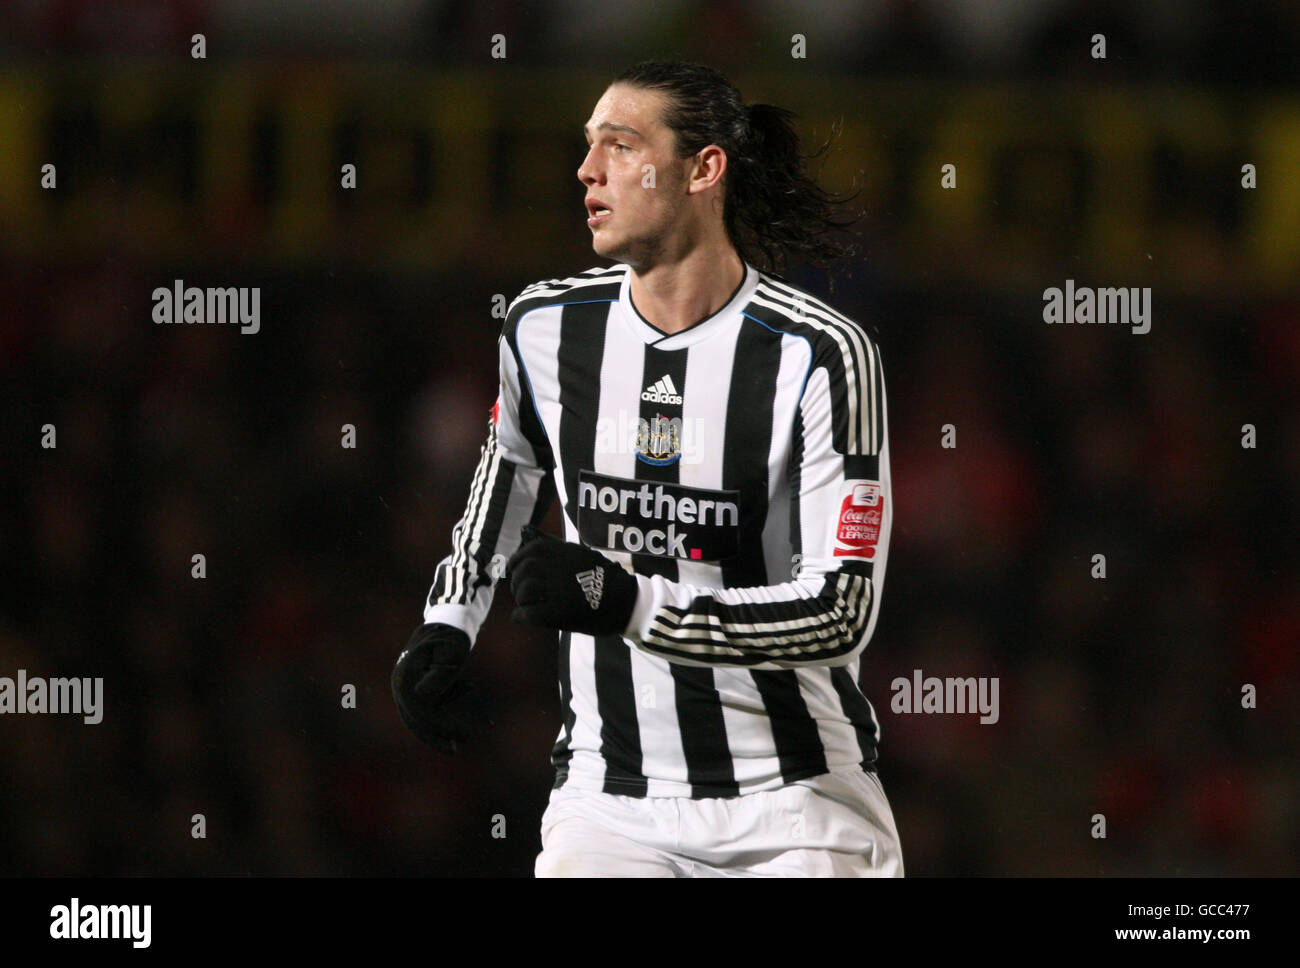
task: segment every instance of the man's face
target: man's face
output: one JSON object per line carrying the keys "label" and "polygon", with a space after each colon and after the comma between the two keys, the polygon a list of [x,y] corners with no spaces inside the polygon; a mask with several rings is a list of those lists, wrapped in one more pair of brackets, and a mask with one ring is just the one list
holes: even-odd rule
{"label": "man's face", "polygon": [[590,148],[576,175],[586,187],[586,212],[596,254],[637,267],[653,264],[667,249],[666,240],[681,227],[678,217],[686,203],[685,182],[688,159],[675,158],[674,133],[659,120],[666,98],[659,92],[615,84],[602,95],[584,129]]}

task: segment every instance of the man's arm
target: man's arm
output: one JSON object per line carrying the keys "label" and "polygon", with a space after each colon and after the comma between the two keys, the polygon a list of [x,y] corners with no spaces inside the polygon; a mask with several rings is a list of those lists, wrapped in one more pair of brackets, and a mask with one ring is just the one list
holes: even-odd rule
{"label": "man's arm", "polygon": [[462,517],[452,532],[452,552],[438,564],[424,610],[424,623],[443,623],[463,630],[473,642],[490,608],[497,580],[504,576],[505,564],[519,545],[521,526],[541,520],[554,493],[546,482],[551,466],[550,450],[538,423],[521,419],[521,408],[533,406],[527,389],[521,386],[518,362],[504,330],[498,342],[500,389]]}
{"label": "man's arm", "polygon": [[423,613],[423,620],[397,659],[391,677],[392,692],[401,720],[416,736],[444,754],[452,754],[490,725],[474,686],[462,675],[469,652],[491,605],[495,584],[504,575],[504,564],[518,545],[521,527],[540,518],[553,491],[545,481],[552,465],[550,449],[540,423],[521,416],[521,392],[517,359],[509,339],[512,319],[510,313],[498,343],[500,388],[463,516],[453,530],[452,551],[439,565]]}
{"label": "man's arm", "polygon": [[892,520],[892,507],[884,384],[877,347],[868,341],[866,357],[861,367],[843,367],[840,380],[831,376],[835,369],[814,362],[796,416],[795,451],[791,456],[792,546],[801,559],[797,579],[779,584],[744,588],[716,589],[670,581],[658,576],[637,575],[637,601],[623,635],[636,647],[673,662],[702,666],[743,666],[754,670],[847,665],[866,646],[878,615]]}

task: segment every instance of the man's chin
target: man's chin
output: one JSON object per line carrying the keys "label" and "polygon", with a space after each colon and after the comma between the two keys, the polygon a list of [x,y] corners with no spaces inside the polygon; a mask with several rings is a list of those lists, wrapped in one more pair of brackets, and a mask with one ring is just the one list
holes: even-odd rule
{"label": "man's chin", "polygon": [[611,259],[617,261],[622,261],[623,249],[614,242],[603,237],[598,233],[594,233],[592,241],[592,248],[596,255],[602,258]]}

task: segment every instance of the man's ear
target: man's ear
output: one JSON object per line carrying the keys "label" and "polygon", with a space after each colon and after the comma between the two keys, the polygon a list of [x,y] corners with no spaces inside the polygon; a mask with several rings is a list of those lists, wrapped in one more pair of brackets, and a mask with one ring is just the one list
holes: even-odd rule
{"label": "man's ear", "polygon": [[727,167],[727,159],[725,151],[717,145],[709,145],[686,161],[686,176],[689,183],[688,193],[698,193],[713,187],[721,182]]}

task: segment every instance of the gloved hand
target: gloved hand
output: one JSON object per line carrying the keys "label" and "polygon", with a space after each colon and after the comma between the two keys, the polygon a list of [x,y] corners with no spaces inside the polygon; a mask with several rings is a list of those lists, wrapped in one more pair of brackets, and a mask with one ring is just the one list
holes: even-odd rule
{"label": "gloved hand", "polygon": [[460,629],[441,623],[427,623],[417,628],[398,658],[391,675],[392,692],[402,721],[419,739],[443,753],[454,754],[469,737],[485,728],[487,720],[476,690],[461,673],[471,647],[468,636]]}
{"label": "gloved hand", "polygon": [[521,533],[523,542],[507,565],[507,572],[517,606],[511,617],[514,622],[594,635],[623,634],[636,603],[638,588],[635,578],[620,566],[598,552],[579,544],[565,542],[544,533],[530,525],[525,525]]}

